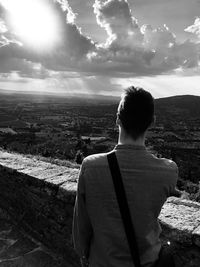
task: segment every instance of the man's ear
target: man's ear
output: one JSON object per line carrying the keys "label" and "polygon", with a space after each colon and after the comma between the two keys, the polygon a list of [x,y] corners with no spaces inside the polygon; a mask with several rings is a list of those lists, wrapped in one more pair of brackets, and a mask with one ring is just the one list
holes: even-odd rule
{"label": "man's ear", "polygon": [[121,124],[120,117],[119,119],[119,114],[117,114],[116,123],[117,126],[120,126]]}

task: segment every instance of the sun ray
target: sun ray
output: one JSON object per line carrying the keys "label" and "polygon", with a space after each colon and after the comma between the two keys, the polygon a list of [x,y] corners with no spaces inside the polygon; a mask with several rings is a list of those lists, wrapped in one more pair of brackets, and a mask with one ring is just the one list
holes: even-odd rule
{"label": "sun ray", "polygon": [[51,5],[47,5],[47,1],[41,0],[0,0],[2,4],[7,11],[7,18],[9,25],[16,36],[25,44],[34,48],[39,49],[45,49],[52,48],[56,43],[59,39],[58,32],[58,19]]}

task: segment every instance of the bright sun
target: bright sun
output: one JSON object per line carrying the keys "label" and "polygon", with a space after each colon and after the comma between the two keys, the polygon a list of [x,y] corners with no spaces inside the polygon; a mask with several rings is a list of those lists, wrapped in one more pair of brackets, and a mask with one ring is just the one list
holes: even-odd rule
{"label": "bright sun", "polygon": [[58,20],[53,10],[47,3],[47,1],[41,0],[0,0],[0,1],[8,12],[8,17],[9,23],[12,28],[14,33],[21,39],[22,43],[26,44],[34,48],[39,49],[49,49],[53,47],[58,40]]}

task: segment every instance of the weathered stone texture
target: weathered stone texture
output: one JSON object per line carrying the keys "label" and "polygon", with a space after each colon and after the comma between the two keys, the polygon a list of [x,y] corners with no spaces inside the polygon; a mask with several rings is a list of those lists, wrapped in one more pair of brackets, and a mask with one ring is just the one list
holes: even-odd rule
{"label": "weathered stone texture", "polygon": [[42,267],[46,266],[47,267],[70,267],[74,266],[67,261],[61,256],[57,255],[40,243],[28,236],[24,232],[20,231],[18,225],[13,224],[11,219],[7,212],[6,212],[0,208],[0,267]]}
{"label": "weathered stone texture", "polygon": [[[66,257],[69,262],[74,266],[78,266],[78,259],[72,247],[72,238],[71,233],[73,210],[77,186],[78,170],[44,162],[18,155],[0,151],[0,207],[8,211],[12,217],[22,228],[40,241]],[[186,267],[200,267],[200,204],[174,198],[170,198],[164,206],[160,215],[160,220],[163,228],[162,239],[164,244],[170,240],[176,258],[177,266]]]}

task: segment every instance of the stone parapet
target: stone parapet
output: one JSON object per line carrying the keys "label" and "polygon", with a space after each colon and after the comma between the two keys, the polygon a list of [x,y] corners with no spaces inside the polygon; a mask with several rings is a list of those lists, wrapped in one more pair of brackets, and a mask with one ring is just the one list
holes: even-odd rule
{"label": "stone parapet", "polygon": [[[47,246],[65,256],[70,263],[74,266],[79,266],[77,256],[73,249],[71,231],[74,204],[77,186],[78,169],[71,168],[45,162],[35,159],[16,154],[0,151],[0,208],[4,209],[10,214],[14,221],[32,236]],[[162,210],[159,218],[161,222],[163,230],[162,237],[163,245],[170,241],[172,245],[176,260],[177,266],[200,267],[200,204],[195,202],[183,200],[175,198],[170,198],[165,204]]]}

